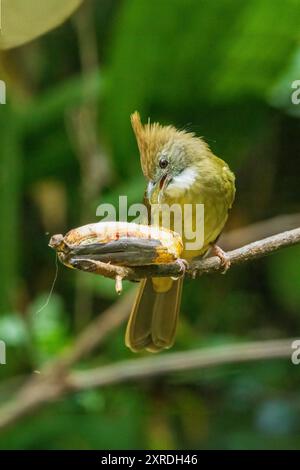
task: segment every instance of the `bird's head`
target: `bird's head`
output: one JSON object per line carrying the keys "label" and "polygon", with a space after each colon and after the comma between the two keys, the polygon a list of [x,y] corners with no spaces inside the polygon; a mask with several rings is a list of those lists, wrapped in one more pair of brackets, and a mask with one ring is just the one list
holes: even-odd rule
{"label": "bird's head", "polygon": [[136,137],[140,155],[142,169],[145,176],[148,180],[147,195],[150,202],[160,202],[162,196],[169,192],[184,192],[193,184],[199,171],[197,165],[201,159],[206,158],[209,153],[209,149],[203,140],[197,137],[192,133],[177,129],[171,125],[163,126],[158,123],[152,123],[142,124],[139,113],[136,111],[131,116],[131,122]]}

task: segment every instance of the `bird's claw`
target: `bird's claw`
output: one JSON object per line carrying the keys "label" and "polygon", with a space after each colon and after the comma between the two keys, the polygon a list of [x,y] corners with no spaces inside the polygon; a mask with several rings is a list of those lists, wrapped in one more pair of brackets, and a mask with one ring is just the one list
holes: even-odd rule
{"label": "bird's claw", "polygon": [[176,260],[176,264],[178,264],[180,268],[181,272],[178,277],[172,277],[173,280],[178,280],[179,278],[184,276],[189,266],[188,262],[185,259],[179,258]]}
{"label": "bird's claw", "polygon": [[222,274],[224,274],[227,272],[231,265],[231,262],[229,257],[225,251],[217,245],[213,245],[212,247],[211,254],[213,256],[215,256],[219,258],[220,260],[220,265],[223,269],[222,270]]}

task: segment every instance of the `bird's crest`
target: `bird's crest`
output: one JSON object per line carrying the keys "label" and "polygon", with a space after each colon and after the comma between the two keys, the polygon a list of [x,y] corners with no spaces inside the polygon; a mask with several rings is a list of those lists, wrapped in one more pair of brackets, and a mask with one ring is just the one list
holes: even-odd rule
{"label": "bird's crest", "polygon": [[148,119],[148,123],[144,125],[142,124],[139,113],[136,110],[131,116],[131,122],[136,138],[140,154],[141,164],[144,175],[150,179],[157,161],[156,160],[157,155],[163,150],[170,141],[176,142],[177,140],[182,145],[188,146],[193,151],[195,150],[199,155],[208,153],[208,147],[204,141],[200,137],[196,137],[194,133],[176,129],[175,127],[171,125],[163,126],[156,122],[150,124],[150,119]]}
{"label": "bird's crest", "polygon": [[147,177],[151,174],[151,170],[155,161],[155,158],[157,154],[171,138],[175,136],[178,132],[174,126],[163,126],[156,122],[150,124],[150,118],[147,124],[142,125],[139,113],[136,110],[131,116],[131,122],[136,138],[140,154],[142,170]]}

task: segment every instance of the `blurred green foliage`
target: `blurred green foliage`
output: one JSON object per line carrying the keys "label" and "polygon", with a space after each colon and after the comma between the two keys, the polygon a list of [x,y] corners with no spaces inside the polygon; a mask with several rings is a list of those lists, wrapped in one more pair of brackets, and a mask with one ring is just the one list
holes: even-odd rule
{"label": "blurred green foliage", "polygon": [[[112,281],[86,274],[84,288],[90,300],[87,308],[77,312],[79,300],[75,273],[60,266],[55,292],[46,308],[37,313],[47,296],[55,273],[54,256],[47,247],[49,235],[80,225],[100,202],[117,202],[119,195],[128,194],[129,203],[141,201],[144,186],[136,145],[130,128],[129,114],[137,108],[144,117],[190,129],[203,136],[216,154],[227,160],[237,175],[237,199],[228,224],[231,229],[275,215],[299,211],[300,140],[299,129],[300,107],[291,104],[292,82],[300,78],[300,9],[297,1],[241,0],[121,0],[86,1],[76,16],[59,28],[25,46],[0,54],[0,78],[7,80],[8,104],[0,107],[1,164],[0,169],[0,240],[1,252],[0,275],[0,338],[7,343],[7,366],[1,366],[0,400],[4,401],[12,391],[6,380],[16,381],[56,355],[77,336],[80,323],[102,311],[116,300]],[[287,361],[226,366],[79,393],[51,405],[18,423],[1,435],[0,448],[40,449],[189,448],[300,448],[300,430],[299,369]],[[186,282],[176,349],[181,350],[253,339],[267,339],[287,336],[296,337],[300,327],[300,285],[299,248],[294,247],[257,262],[233,269],[225,277],[214,275]],[[111,169],[110,178],[101,183],[101,175],[88,201],[82,194],[86,185],[96,184],[78,156],[78,144],[70,116],[90,103],[97,107],[96,131]],[[123,342],[124,327],[109,336],[103,347],[80,365],[86,367],[132,357]],[[76,26],[81,14],[94,35],[100,60],[96,66],[87,67],[82,54],[92,50],[89,34],[83,44]]]}

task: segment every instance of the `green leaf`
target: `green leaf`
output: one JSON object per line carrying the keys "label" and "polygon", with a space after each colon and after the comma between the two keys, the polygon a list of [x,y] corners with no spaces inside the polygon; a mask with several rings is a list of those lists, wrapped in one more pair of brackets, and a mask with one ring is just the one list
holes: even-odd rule
{"label": "green leaf", "polygon": [[7,49],[19,46],[32,40],[38,36],[58,26],[70,16],[77,7],[81,4],[83,0],[47,0],[47,2],[42,2],[39,0],[2,0],[2,28],[0,40],[0,49]]}

